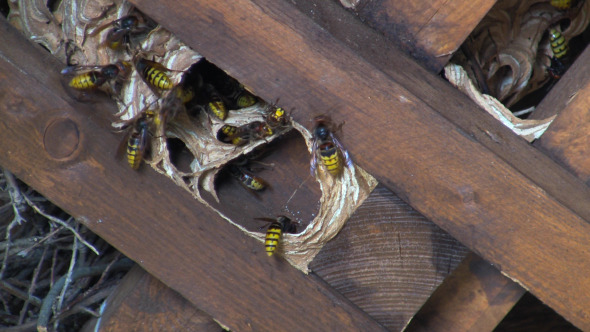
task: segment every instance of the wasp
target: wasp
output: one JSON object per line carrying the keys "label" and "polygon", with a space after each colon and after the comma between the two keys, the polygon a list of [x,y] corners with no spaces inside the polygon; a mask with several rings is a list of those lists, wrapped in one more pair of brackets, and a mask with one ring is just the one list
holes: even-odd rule
{"label": "wasp", "polygon": [[242,90],[234,97],[236,101],[236,104],[238,108],[244,108],[252,106],[257,103],[257,98],[252,94],[248,91],[242,88]]}
{"label": "wasp", "polygon": [[555,80],[560,78],[564,74],[567,69],[566,65],[564,62],[568,56],[568,52],[569,48],[564,36],[555,28],[551,28],[549,31],[549,39],[551,48],[553,55],[550,59],[551,65],[547,68],[549,76]]}
{"label": "wasp", "polygon": [[277,107],[274,103],[268,106],[266,112],[267,114],[265,119],[266,123],[271,129],[282,128],[287,126],[289,122],[289,117],[286,111],[282,107]]}
{"label": "wasp", "polygon": [[239,130],[240,127],[225,124],[218,132],[217,137],[217,138],[220,142],[235,144],[233,145],[239,146],[244,144],[248,142],[244,141],[241,145],[242,141],[240,139],[239,135],[237,135],[240,129]]}
{"label": "wasp", "polygon": [[135,67],[137,71],[141,77],[151,89],[156,91],[163,90],[168,90],[172,89],[174,85],[169,77],[166,73],[172,71],[161,64],[154,61],[151,61],[141,57],[139,57],[135,62]]}
{"label": "wasp", "polygon": [[265,240],[265,249],[268,256],[272,256],[276,250],[278,246],[283,233],[297,233],[297,224],[287,217],[280,215],[276,219],[268,218],[255,218],[255,220],[259,220],[263,221],[270,222],[270,224],[267,229]]}
{"label": "wasp", "polygon": [[572,0],[551,0],[550,3],[552,6],[560,10],[566,10],[572,7]]}
{"label": "wasp", "polygon": [[110,48],[114,50],[118,50],[124,45],[128,45],[130,42],[130,34],[137,34],[145,32],[148,28],[145,26],[140,26],[143,20],[139,17],[134,15],[128,15],[121,18],[105,24],[99,27],[89,35],[93,36],[108,28],[112,28],[107,33],[104,43]]}
{"label": "wasp", "polygon": [[212,113],[218,118],[223,121],[227,118],[228,112],[227,108],[221,96],[217,90],[211,84],[207,84],[205,88],[206,92],[208,96],[209,100],[206,106],[207,110]]}
{"label": "wasp", "polygon": [[[120,82],[129,75],[131,68],[131,63],[124,61],[120,61],[113,64],[102,66],[71,66],[67,67],[60,72],[68,78],[68,86],[77,90],[93,90],[101,86],[108,81],[115,80]],[[79,74],[75,74],[78,72],[82,72]]]}
{"label": "wasp", "polygon": [[228,83],[230,85],[234,87],[229,90],[226,86],[225,89],[226,93],[225,94],[229,99],[233,101],[232,106],[239,109],[248,107],[252,106],[258,102],[257,98],[253,94],[246,90],[244,86],[236,81],[234,84]]}
{"label": "wasp", "polygon": [[[317,168],[318,160],[323,164],[326,169],[332,176],[337,177],[342,173],[343,166],[352,167],[352,162],[347,151],[333,134],[331,120],[325,115],[315,117],[314,122],[313,135],[312,154],[310,164],[310,169],[312,176],[314,176]],[[337,130],[342,126],[340,125]]]}
{"label": "wasp", "polygon": [[127,161],[132,169],[137,170],[144,159],[149,147],[149,143],[150,127],[157,115],[156,111],[147,110],[142,112],[136,117],[125,122],[121,128],[122,131],[126,130],[128,131],[121,143],[118,150],[118,156],[122,155],[124,150],[126,151]]}
{"label": "wasp", "polygon": [[256,176],[250,172],[245,167],[232,164],[229,169],[229,173],[235,178],[239,181],[242,186],[251,192],[258,192],[262,191],[268,187],[269,187],[268,183],[260,177]]}
{"label": "wasp", "polygon": [[229,143],[238,146],[244,145],[256,139],[263,139],[274,134],[273,129],[268,126],[265,122],[259,121],[255,121],[238,127],[230,125],[225,125],[218,131],[217,138],[220,142]]}

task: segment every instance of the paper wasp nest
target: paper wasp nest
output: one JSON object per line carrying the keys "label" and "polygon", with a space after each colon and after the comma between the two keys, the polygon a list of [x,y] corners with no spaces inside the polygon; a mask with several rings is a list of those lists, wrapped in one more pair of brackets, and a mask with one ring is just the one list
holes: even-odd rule
{"label": "paper wasp nest", "polygon": [[500,0],[496,4],[472,32],[464,46],[472,55],[471,59],[455,57],[452,61],[464,67],[468,72],[470,77],[475,80],[477,76],[472,70],[467,60],[473,61],[480,68],[483,75],[478,81],[486,84],[489,88],[489,93],[509,107],[513,105],[526,95],[544,85],[549,79],[548,69],[551,65],[552,53],[547,31],[552,27],[557,27],[567,41],[580,34],[587,28],[590,17],[590,5],[588,1],[579,2],[569,10],[560,10],[550,4],[550,0]]}
{"label": "paper wasp nest", "polygon": [[[108,23],[135,12],[131,5],[121,0],[63,0],[54,8],[48,8],[43,1],[10,1],[10,22],[62,60],[79,65],[106,65],[122,60],[132,62],[138,52],[147,59],[155,61],[170,69],[169,76],[175,84],[179,83],[184,73],[194,64],[202,60],[201,56],[160,26],[155,26],[131,50],[113,51],[103,44],[108,28],[97,32],[99,28]],[[217,175],[224,166],[262,145],[267,144],[292,129],[297,130],[304,138],[310,150],[312,142],[311,133],[295,121],[266,139],[256,139],[241,148],[221,142],[215,136],[224,124],[238,126],[257,121],[264,121],[268,103],[260,101],[253,106],[230,111],[228,117],[222,121],[202,111],[191,117],[187,112],[179,112],[174,119],[167,124],[164,135],[155,135],[151,140],[151,155],[148,162],[155,170],[165,175],[192,194],[196,199],[251,236],[263,242],[265,233],[250,232],[235,221],[228,218],[209,204],[202,194],[206,192],[218,200],[214,182]],[[285,234],[281,244],[283,256],[295,266],[306,273],[309,263],[325,243],[336,235],[350,215],[364,200],[376,185],[376,180],[358,167],[346,168],[340,179],[336,180],[324,172],[319,172],[318,180],[322,193],[320,209],[315,218],[305,229],[299,229],[297,234]],[[120,111],[116,116],[119,120],[113,122],[114,127],[148,109],[157,109],[162,106],[164,93],[158,97],[146,84],[134,69],[129,78],[123,82],[120,92],[114,96]],[[178,169],[170,159],[169,137],[181,140],[193,156],[189,171]]]}
{"label": "paper wasp nest", "polygon": [[445,68],[445,76],[455,86],[465,93],[481,107],[516,133],[530,142],[541,136],[556,116],[540,120],[520,119],[509,109],[530,93],[543,87],[557,78],[551,78],[553,52],[550,44],[549,29],[553,28],[561,32],[567,41],[580,34],[586,29],[590,20],[590,2],[571,1],[572,7],[568,9],[559,9],[552,5],[549,0],[500,0],[496,4],[474,30],[459,51]]}

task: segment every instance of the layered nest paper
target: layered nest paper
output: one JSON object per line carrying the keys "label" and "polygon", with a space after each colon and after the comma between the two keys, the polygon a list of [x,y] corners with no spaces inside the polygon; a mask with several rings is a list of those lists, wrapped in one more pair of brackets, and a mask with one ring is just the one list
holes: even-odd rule
{"label": "layered nest paper", "polygon": [[[194,64],[202,60],[202,56],[176,38],[173,34],[159,26],[150,31],[133,51],[115,51],[104,46],[104,39],[109,28],[96,32],[101,26],[130,14],[140,15],[127,1],[115,0],[83,0],[57,1],[54,8],[48,8],[45,1],[16,1],[9,1],[10,9],[8,20],[34,41],[42,45],[66,64],[66,60],[79,65],[107,65],[121,60],[132,61],[138,48],[145,58],[156,61],[171,70],[170,77],[175,84],[179,83],[183,74]],[[231,220],[208,203],[203,194],[208,193],[218,201],[215,180],[221,169],[229,163],[280,137],[290,130],[297,130],[303,137],[311,152],[312,136],[308,129],[293,121],[270,137],[254,140],[242,147],[220,142],[216,137],[218,130],[225,124],[238,126],[257,121],[264,121],[269,103],[261,101],[251,107],[231,110],[224,122],[201,111],[195,116],[190,116],[185,112],[180,112],[166,127],[165,137],[152,137],[151,142],[151,156],[147,162],[157,171],[167,176],[178,185],[190,192],[197,200],[249,235],[263,242],[265,233],[249,231],[240,225],[240,220]],[[308,226],[296,234],[284,234],[280,250],[282,255],[292,264],[304,272],[308,272],[308,265],[324,244],[337,234],[351,214],[366,198],[376,185],[376,180],[357,166],[345,169],[339,180],[320,170],[317,177],[322,192],[320,209]],[[112,126],[119,127],[123,121],[130,119],[147,108],[161,108],[162,99],[151,91],[135,70],[123,84],[119,95],[115,96],[120,110]],[[182,141],[193,156],[189,171],[181,171],[172,163],[167,138],[176,138]]]}

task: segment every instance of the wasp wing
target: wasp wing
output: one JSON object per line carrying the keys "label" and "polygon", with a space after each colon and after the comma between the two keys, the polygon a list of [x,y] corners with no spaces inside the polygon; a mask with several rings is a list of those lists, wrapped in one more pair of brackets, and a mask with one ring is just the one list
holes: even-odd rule
{"label": "wasp wing", "polygon": [[353,164],[348,152],[341,143],[336,137],[336,136],[331,133],[330,132],[330,136],[332,140],[333,141],[340,151],[344,159],[344,161],[347,167],[351,167],[354,165]]}
{"label": "wasp wing", "polygon": [[316,138],[315,137],[312,146],[311,156],[310,163],[310,172],[312,177],[315,176],[316,171],[317,167],[317,157],[318,159],[317,150],[318,143]]}

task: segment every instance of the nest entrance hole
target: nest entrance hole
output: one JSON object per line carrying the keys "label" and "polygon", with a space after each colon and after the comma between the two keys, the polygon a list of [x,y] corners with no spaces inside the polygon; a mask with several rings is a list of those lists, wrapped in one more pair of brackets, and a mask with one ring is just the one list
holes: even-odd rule
{"label": "nest entrance hole", "polygon": [[263,222],[254,220],[254,218],[262,217],[273,218],[279,215],[284,215],[299,223],[298,231],[304,229],[315,216],[319,208],[321,193],[319,185],[315,179],[310,176],[309,167],[309,160],[310,156],[303,138],[297,130],[291,130],[282,137],[255,150],[250,156],[256,158],[248,163],[254,171],[252,173],[266,181],[270,187],[261,192],[253,193],[244,188],[230,173],[231,164],[226,165],[218,175],[215,183],[220,203],[216,203],[212,199],[209,203],[237,223],[252,231],[261,231],[260,227],[268,225]]}

